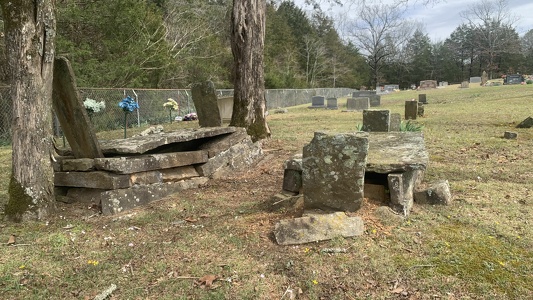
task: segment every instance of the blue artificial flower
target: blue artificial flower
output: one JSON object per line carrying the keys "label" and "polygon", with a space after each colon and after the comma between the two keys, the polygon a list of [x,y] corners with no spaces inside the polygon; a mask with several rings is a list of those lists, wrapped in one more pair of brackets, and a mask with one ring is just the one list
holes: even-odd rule
{"label": "blue artificial flower", "polygon": [[134,110],[139,108],[139,106],[137,102],[132,98],[129,96],[128,96],[125,98],[121,100],[123,101],[119,102],[119,107],[120,107],[126,112],[133,112]]}

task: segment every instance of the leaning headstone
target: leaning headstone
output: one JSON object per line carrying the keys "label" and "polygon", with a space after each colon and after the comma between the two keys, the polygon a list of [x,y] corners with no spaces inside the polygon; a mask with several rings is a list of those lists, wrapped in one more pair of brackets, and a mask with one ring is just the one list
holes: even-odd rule
{"label": "leaning headstone", "polygon": [[448,181],[446,180],[442,180],[433,184],[425,190],[414,193],[414,199],[417,203],[424,204],[431,204],[450,205],[452,198]]}
{"label": "leaning headstone", "polygon": [[275,226],[274,230],[274,234],[276,241],[279,245],[294,245],[332,239],[339,236],[346,237],[361,236],[364,232],[364,225],[361,217],[349,217],[343,212],[337,212],[330,214],[314,214],[299,218],[283,220],[279,221]]}
{"label": "leaning headstone", "polygon": [[419,96],[418,94],[419,98],[418,102],[423,104],[427,104],[427,99],[426,94],[419,94]]}
{"label": "leaning headstone", "polygon": [[363,111],[363,126],[362,130],[368,132],[388,132],[390,129],[390,110],[380,110],[371,109]]}
{"label": "leaning headstone", "polygon": [[392,113],[390,116],[390,120],[389,131],[400,131],[401,127],[401,114],[399,113]]}
{"label": "leaning headstone", "polygon": [[480,83],[482,82],[482,78],[480,77],[470,77],[470,79],[469,83]]}
{"label": "leaning headstone", "polygon": [[533,119],[532,117],[528,117],[515,127],[518,128],[529,128],[533,127]]}
{"label": "leaning headstone", "polygon": [[362,205],[364,193],[364,177],[368,151],[368,133],[362,132],[338,134],[329,134],[321,132],[315,132],[313,140],[303,148],[302,166],[303,170],[302,179],[305,202],[305,208],[316,208],[328,210],[347,211],[353,212],[359,209]]}
{"label": "leaning headstone", "polygon": [[323,96],[313,96],[312,99],[312,105],[307,108],[325,108],[325,97]]}
{"label": "leaning headstone", "polygon": [[206,81],[206,82],[195,84],[192,89],[192,96],[193,100],[197,113],[200,127],[218,127],[222,126],[222,120],[218,104],[218,98],[217,98],[214,84],[210,81]]}
{"label": "leaning headstone", "polygon": [[418,113],[418,103],[416,100],[412,99],[412,100],[405,101],[405,120],[411,120],[409,119],[416,120]]}
{"label": "leaning headstone", "polygon": [[68,141],[72,152],[75,158],[99,158],[104,157],[95,133],[86,110],[77,89],[75,77],[69,61],[64,57],[57,57],[54,62],[53,79],[52,105],[66,138]]}
{"label": "leaning headstone", "polygon": [[504,134],[504,138],[507,139],[516,139],[517,137],[517,133],[515,132],[505,131]]}
{"label": "leaning headstone", "polygon": [[327,98],[327,102],[326,107],[328,109],[334,109],[334,110],[338,109],[337,98],[331,97],[333,98]]}
{"label": "leaning headstone", "polygon": [[467,81],[463,81],[461,84],[461,88],[469,88],[469,82]]}
{"label": "leaning headstone", "polygon": [[348,97],[346,107],[347,105],[347,111],[361,111],[370,107],[370,101],[368,97],[357,97],[355,98],[349,98]]}

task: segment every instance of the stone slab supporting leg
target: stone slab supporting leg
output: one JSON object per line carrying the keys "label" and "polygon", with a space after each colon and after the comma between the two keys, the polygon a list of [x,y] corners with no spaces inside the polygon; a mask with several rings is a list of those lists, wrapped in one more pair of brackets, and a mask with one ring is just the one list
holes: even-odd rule
{"label": "stone slab supporting leg", "polygon": [[391,206],[396,212],[401,213],[405,216],[408,216],[413,205],[413,197],[415,188],[420,182],[423,176],[424,171],[420,170],[411,170],[401,173],[394,173],[388,174],[388,182],[390,194]]}

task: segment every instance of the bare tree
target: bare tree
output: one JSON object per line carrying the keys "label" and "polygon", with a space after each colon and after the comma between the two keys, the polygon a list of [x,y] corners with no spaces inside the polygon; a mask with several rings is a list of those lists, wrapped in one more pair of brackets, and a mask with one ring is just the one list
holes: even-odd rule
{"label": "bare tree", "polygon": [[465,19],[469,25],[475,32],[478,45],[487,59],[487,69],[491,80],[493,77],[493,73],[497,68],[497,64],[496,59],[499,54],[506,52],[519,52],[518,46],[513,49],[513,45],[516,40],[517,36],[508,33],[514,31],[514,24],[519,19],[511,13],[508,6],[507,0],[481,0],[469,6],[468,9],[461,13],[461,17]]}
{"label": "bare tree", "polygon": [[11,95],[13,103],[12,136],[12,172],[9,188],[9,198],[5,211],[6,215],[15,220],[20,220],[25,217],[42,218],[49,214],[55,207],[53,171],[51,161],[52,137],[52,124],[51,107],[53,68],[55,45],[55,25],[54,0],[31,1],[21,1],[1,0],[0,4],[2,9],[4,22],[8,65],[10,73]]}
{"label": "bare tree", "polygon": [[364,1],[357,7],[355,15],[357,19],[352,21],[348,26],[347,30],[355,45],[360,49],[362,54],[366,56],[367,61],[372,73],[372,84],[375,86],[379,85],[380,71],[384,65],[386,58],[394,54],[397,48],[404,44],[412,34],[414,27],[408,22],[402,18],[405,7],[402,3],[387,4],[381,3],[373,3]]}
{"label": "bare tree", "polygon": [[306,62],[306,82],[308,87],[315,87],[317,83],[318,77],[320,75],[326,70],[325,63],[326,49],[322,41],[318,38],[306,35],[303,42],[305,46],[303,55],[305,56]]}
{"label": "bare tree", "polygon": [[231,45],[234,58],[234,102],[232,118],[230,124],[234,126],[246,128],[247,132],[252,138],[255,141],[268,138],[271,134],[265,118],[266,106],[263,59],[265,28],[266,0],[234,0],[233,4],[232,19]]}

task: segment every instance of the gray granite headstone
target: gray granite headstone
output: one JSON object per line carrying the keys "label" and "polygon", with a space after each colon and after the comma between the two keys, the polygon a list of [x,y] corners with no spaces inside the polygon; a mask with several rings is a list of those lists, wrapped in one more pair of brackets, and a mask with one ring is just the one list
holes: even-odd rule
{"label": "gray granite headstone", "polygon": [[413,99],[414,100],[409,100],[405,102],[405,120],[411,120],[409,119],[416,120],[418,113],[418,103],[417,101]]}
{"label": "gray granite headstone", "polygon": [[369,108],[370,106],[370,101],[368,97],[358,97],[354,98],[348,98],[347,101],[347,110],[350,111],[361,111]]}
{"label": "gray granite headstone", "polygon": [[338,109],[337,98],[331,97],[333,98],[327,98],[327,103],[326,108],[329,109]]}
{"label": "gray granite headstone", "polygon": [[307,108],[325,108],[325,97],[323,96],[313,96],[311,100],[312,100],[312,105]]}
{"label": "gray granite headstone", "polygon": [[218,105],[218,101],[214,85],[211,81],[206,81],[206,82],[195,84],[192,89],[192,96],[193,100],[197,113],[200,127],[218,127],[222,126],[222,121]]}
{"label": "gray granite headstone", "polygon": [[390,116],[390,120],[389,131],[400,131],[401,127],[401,114],[399,113],[392,113]]}
{"label": "gray granite headstone", "polygon": [[374,96],[370,96],[370,107],[379,107],[380,105],[381,96],[379,95],[372,95]]}
{"label": "gray granite headstone", "polygon": [[362,130],[368,132],[388,132],[390,129],[390,110],[382,110],[371,109],[363,111],[363,126]]}
{"label": "gray granite headstone", "polygon": [[313,140],[303,148],[302,166],[303,170],[302,178],[305,208],[318,208],[327,210],[348,211],[352,212],[358,210],[363,202],[364,190],[364,177],[368,151],[368,133],[363,132],[330,134],[319,132],[315,132]]}
{"label": "gray granite headstone", "polygon": [[470,83],[480,83],[482,82],[482,78],[480,77],[470,77]]}

